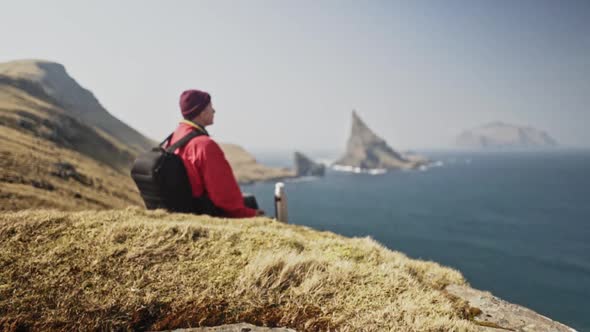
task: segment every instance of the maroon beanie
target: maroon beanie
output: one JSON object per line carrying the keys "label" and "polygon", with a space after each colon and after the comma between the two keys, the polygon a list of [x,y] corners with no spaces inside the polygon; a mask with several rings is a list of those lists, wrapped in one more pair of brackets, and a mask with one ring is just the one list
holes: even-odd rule
{"label": "maroon beanie", "polygon": [[211,100],[209,93],[203,91],[195,90],[186,90],[181,94],[179,103],[182,115],[186,119],[191,119],[198,115],[201,111],[205,109]]}

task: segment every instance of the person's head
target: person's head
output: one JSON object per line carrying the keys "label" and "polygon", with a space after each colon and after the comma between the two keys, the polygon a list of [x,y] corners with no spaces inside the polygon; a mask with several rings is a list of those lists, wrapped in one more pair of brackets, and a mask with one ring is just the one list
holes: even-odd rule
{"label": "person's head", "polygon": [[215,121],[213,120],[215,111],[212,105],[211,98],[207,92],[196,90],[186,90],[181,94],[179,103],[180,105],[181,112],[184,118],[192,121],[203,126],[209,126]]}

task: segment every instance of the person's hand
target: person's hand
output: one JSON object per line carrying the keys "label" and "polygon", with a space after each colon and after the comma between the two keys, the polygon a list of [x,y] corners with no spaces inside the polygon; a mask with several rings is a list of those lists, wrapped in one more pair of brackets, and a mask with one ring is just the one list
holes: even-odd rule
{"label": "person's hand", "polygon": [[264,216],[265,214],[266,213],[262,210],[257,210],[256,212],[256,216]]}

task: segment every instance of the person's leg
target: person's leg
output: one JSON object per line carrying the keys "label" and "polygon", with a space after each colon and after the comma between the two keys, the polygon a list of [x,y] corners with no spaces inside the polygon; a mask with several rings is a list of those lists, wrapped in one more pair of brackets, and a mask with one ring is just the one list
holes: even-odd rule
{"label": "person's leg", "polygon": [[254,195],[248,193],[244,193],[243,196],[245,206],[250,208],[258,210],[259,208],[257,201]]}
{"label": "person's leg", "polygon": [[203,214],[213,216],[220,217],[224,216],[224,211],[214,205],[212,201],[205,195],[197,198],[193,197],[192,211],[191,212],[195,214]]}

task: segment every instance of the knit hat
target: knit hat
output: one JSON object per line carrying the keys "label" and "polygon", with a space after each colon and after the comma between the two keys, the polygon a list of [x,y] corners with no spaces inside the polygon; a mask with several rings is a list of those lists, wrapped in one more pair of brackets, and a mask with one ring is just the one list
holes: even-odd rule
{"label": "knit hat", "polygon": [[181,94],[179,103],[182,115],[186,119],[191,119],[195,117],[208,106],[211,100],[209,93],[203,91],[195,90],[186,90]]}

